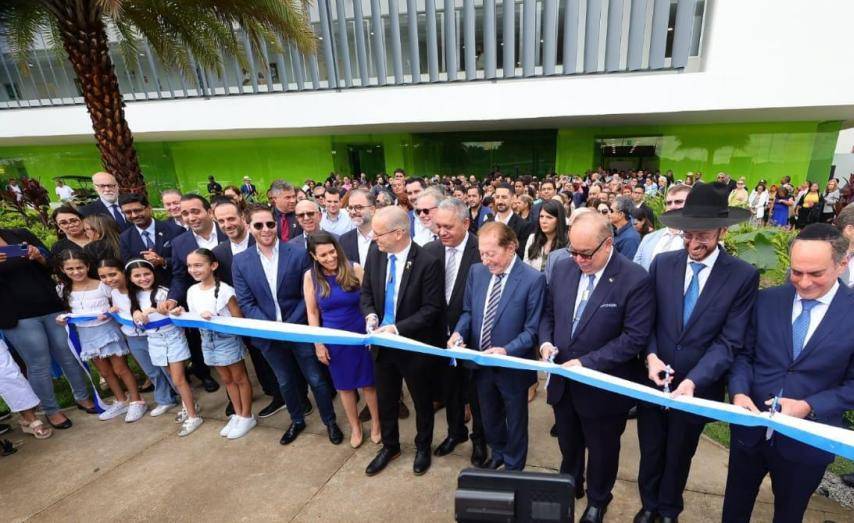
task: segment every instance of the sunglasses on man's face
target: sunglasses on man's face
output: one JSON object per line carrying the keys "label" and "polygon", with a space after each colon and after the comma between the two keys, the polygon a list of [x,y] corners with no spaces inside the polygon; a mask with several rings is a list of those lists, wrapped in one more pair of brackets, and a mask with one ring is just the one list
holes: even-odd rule
{"label": "sunglasses on man's face", "polygon": [[311,218],[315,216],[317,212],[304,212],[302,213],[296,213],[295,216],[302,219]]}
{"label": "sunglasses on man's face", "polygon": [[273,230],[276,229],[276,223],[273,221],[266,222],[255,222],[251,225],[255,230],[259,231],[265,228]]}

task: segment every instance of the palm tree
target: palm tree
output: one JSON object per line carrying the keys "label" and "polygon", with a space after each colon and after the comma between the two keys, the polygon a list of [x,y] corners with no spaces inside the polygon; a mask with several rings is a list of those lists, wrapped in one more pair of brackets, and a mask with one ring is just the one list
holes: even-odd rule
{"label": "palm tree", "polygon": [[187,78],[197,82],[193,64],[222,73],[222,53],[234,55],[245,69],[249,69],[245,51],[235,29],[242,29],[253,50],[260,55],[264,43],[279,51],[278,33],[304,53],[314,53],[315,41],[308,18],[308,0],[0,0],[0,33],[19,56],[22,67],[27,68],[25,56],[37,35],[46,33],[49,44],[64,49],[81,87],[85,104],[89,113],[104,168],[115,175],[124,191],[145,192],[145,185],[133,142],[133,137],[125,117],[124,103],[108,48],[108,27],[120,35],[121,52],[126,56],[133,56],[141,39],[146,39],[163,64],[171,64]]}

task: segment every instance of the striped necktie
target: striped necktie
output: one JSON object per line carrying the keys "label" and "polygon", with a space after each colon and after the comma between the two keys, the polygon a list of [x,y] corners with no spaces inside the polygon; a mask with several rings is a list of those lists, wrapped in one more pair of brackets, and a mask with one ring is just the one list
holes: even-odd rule
{"label": "striped necktie", "polygon": [[449,247],[446,253],[445,276],[445,295],[446,303],[450,302],[451,297],[456,279],[457,271],[456,263],[457,251],[455,247]]}
{"label": "striped necktie", "polygon": [[496,317],[497,308],[502,294],[502,280],[505,274],[493,275],[493,285],[489,295],[482,325],[480,349],[483,351],[491,348],[491,337],[493,325]]}

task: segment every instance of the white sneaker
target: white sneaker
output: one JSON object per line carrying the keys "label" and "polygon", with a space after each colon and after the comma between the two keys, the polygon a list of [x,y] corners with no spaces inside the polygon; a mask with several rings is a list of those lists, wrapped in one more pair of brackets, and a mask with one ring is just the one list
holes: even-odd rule
{"label": "white sneaker", "polygon": [[[182,403],[182,408],[180,412],[176,415],[175,420],[176,423],[182,423],[188,419],[188,413],[186,409]],[[194,402],[195,409],[198,415],[199,408],[199,404],[196,400]]]}
{"label": "white sneaker", "polygon": [[233,416],[239,420],[235,424],[235,425],[228,434],[227,438],[231,440],[241,438],[256,426],[257,422],[255,416],[245,417]]}
{"label": "white sneaker", "polygon": [[182,427],[178,434],[181,438],[187,436],[196,430],[203,423],[203,419],[198,416],[194,418],[188,418],[183,422]]}
{"label": "white sneaker", "polygon": [[230,432],[237,423],[240,418],[236,415],[231,415],[228,422],[219,433],[221,437],[225,437],[229,435]]}
{"label": "white sneaker", "polygon": [[100,421],[105,421],[110,420],[123,414],[127,412],[129,407],[128,403],[116,401],[112,404],[103,412],[98,415]]}
{"label": "white sneaker", "polygon": [[172,409],[176,407],[176,404],[172,403],[172,404],[161,405],[157,405],[155,408],[150,411],[150,416],[155,417],[161,416]]}
{"label": "white sneaker", "polygon": [[138,402],[131,402],[128,407],[127,412],[125,419],[125,422],[130,423],[135,422],[142,418],[147,410],[148,409],[147,405],[143,400]]}

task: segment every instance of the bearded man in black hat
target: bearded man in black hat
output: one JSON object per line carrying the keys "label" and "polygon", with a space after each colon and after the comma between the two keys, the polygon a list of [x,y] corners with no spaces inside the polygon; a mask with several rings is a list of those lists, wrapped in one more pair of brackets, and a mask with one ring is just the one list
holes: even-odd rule
{"label": "bearded man in black hat", "polygon": [[[753,266],[726,253],[719,242],[727,227],[749,219],[750,211],[727,206],[729,188],[724,183],[696,184],[687,196],[684,208],[663,213],[659,219],[666,226],[683,231],[684,249],[659,254],[652,262],[649,273],[653,284],[657,312],[655,324],[646,353],[649,385],[663,388],[674,396],[693,396],[718,401],[724,401],[725,377],[736,352],[741,350],[757,296],[759,275]],[[707,418],[642,402],[638,410],[638,431],[641,455],[638,482],[642,506],[634,519],[634,523],[675,522],[683,508],[682,493],[686,484],[692,459]]]}

